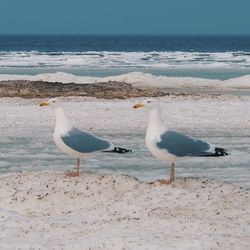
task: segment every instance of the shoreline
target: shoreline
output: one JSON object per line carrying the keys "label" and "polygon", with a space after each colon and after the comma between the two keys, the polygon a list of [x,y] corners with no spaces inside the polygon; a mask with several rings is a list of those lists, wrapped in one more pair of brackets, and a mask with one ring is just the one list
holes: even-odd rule
{"label": "shoreline", "polygon": [[183,87],[171,88],[167,87],[163,88],[150,86],[150,87],[137,86],[130,83],[111,81],[106,82],[86,83],[81,84],[73,82],[66,83],[60,82],[35,81],[25,80],[8,80],[6,81],[0,81],[0,98],[5,97],[20,97],[26,99],[40,98],[65,97],[73,96],[84,97],[94,97],[98,99],[122,99],[146,97],[182,96],[220,96],[224,95],[241,96],[250,96],[250,92],[249,89],[226,89],[222,90],[208,87],[192,87],[187,88]]}
{"label": "shoreline", "polygon": [[10,80],[8,81],[0,81],[0,97],[20,97],[28,99],[35,98],[43,98],[63,96],[66,97],[71,96],[94,97],[100,99],[120,99],[140,97],[157,97],[169,95],[167,91],[137,88],[132,86],[132,84],[115,82],[105,82],[86,84],[69,83],[55,82],[37,81],[17,80]]}
{"label": "shoreline", "polygon": [[15,245],[24,248],[63,248],[69,246],[75,249],[179,249],[187,248],[198,249],[209,249],[213,248],[220,249],[247,249],[250,245],[250,229],[249,225],[250,205],[249,192],[223,182],[216,182],[206,179],[179,179],[171,185],[162,185],[158,183],[151,184],[140,182],[135,178],[125,175],[82,173],[80,177],[66,179],[63,172],[38,172],[15,173],[4,177],[0,176],[0,188],[5,191],[0,194],[1,207],[0,226],[1,234],[0,247],[6,249],[12,249]]}

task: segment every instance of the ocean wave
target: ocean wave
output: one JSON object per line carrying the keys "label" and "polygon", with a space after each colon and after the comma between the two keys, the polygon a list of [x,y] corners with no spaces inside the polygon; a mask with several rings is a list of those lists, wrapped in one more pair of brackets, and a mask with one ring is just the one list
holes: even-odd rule
{"label": "ocean wave", "polygon": [[3,67],[84,67],[88,68],[99,67],[104,67],[129,68],[133,67],[140,68],[158,68],[162,69],[166,68],[195,68],[199,67],[206,68],[250,68],[250,53],[241,51],[223,52],[183,52],[179,51],[167,52],[157,52],[153,51],[149,52],[115,52],[103,51],[73,52],[57,52],[21,51],[15,52],[0,51],[0,68]]}
{"label": "ocean wave", "polygon": [[245,89],[250,90],[250,75],[247,75],[226,80],[212,79],[199,78],[191,77],[178,77],[156,76],[151,74],[139,72],[132,72],[115,76],[101,77],[79,76],[63,72],[59,72],[55,73],[49,73],[33,75],[20,75],[4,74],[0,74],[0,80],[4,81],[9,80],[23,80],[40,81],[57,82],[68,83],[73,82],[79,84],[93,83],[102,82],[114,81],[122,83],[127,83],[131,84],[136,87],[161,88],[166,88],[177,89],[188,88],[219,89]]}

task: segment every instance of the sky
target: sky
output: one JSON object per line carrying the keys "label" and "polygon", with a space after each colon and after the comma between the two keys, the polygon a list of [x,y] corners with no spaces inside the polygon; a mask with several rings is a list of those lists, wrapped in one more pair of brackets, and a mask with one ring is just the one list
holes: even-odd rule
{"label": "sky", "polygon": [[250,0],[0,0],[0,34],[74,34],[97,35],[201,35],[250,35]]}

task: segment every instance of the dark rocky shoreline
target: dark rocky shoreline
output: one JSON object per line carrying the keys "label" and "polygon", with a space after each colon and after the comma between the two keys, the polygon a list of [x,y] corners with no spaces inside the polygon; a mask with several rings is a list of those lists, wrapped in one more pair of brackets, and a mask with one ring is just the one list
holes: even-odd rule
{"label": "dark rocky shoreline", "polygon": [[11,80],[7,81],[0,81],[0,97],[11,97],[34,98],[42,98],[62,96],[84,96],[100,98],[107,99],[111,99],[115,98],[122,99],[134,97],[149,97],[164,96],[169,95],[169,92],[163,90],[143,89],[138,88],[134,87],[130,84],[125,83],[111,82],[88,84],[65,83],[57,82],[34,81],[20,80]]}

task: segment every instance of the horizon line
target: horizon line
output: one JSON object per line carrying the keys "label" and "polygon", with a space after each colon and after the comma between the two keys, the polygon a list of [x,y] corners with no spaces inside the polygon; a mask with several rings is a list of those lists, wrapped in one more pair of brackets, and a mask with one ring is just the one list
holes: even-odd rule
{"label": "horizon line", "polygon": [[65,33],[60,33],[56,34],[48,33],[35,34],[29,33],[0,33],[0,36],[101,36],[111,36],[109,37],[116,36],[121,36],[119,37],[126,36],[134,36],[143,37],[148,36],[146,37],[153,36],[164,36],[175,37],[188,36],[192,37],[196,36],[205,37],[216,37],[214,36],[221,37],[237,37],[235,36],[242,37],[250,37],[250,34],[89,34],[71,33],[73,34]]}

